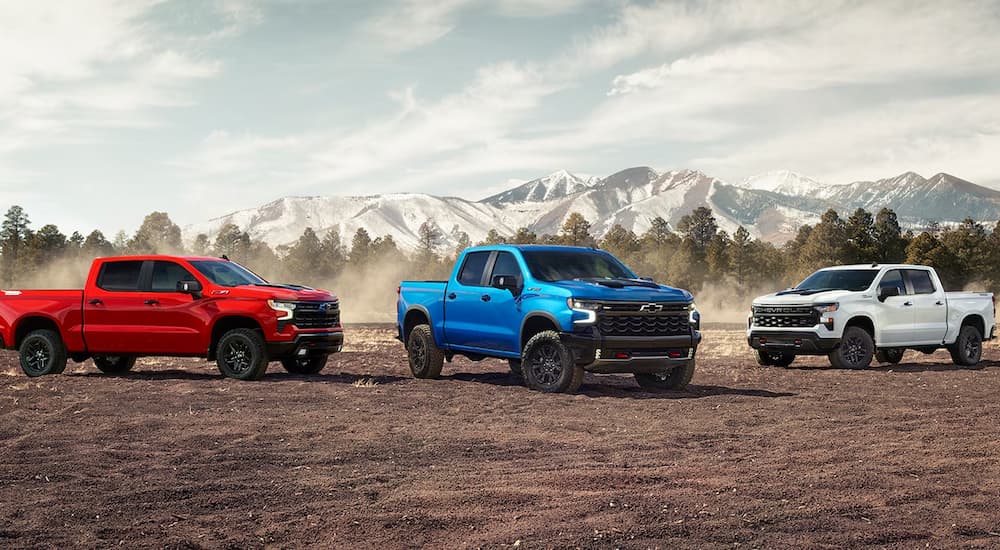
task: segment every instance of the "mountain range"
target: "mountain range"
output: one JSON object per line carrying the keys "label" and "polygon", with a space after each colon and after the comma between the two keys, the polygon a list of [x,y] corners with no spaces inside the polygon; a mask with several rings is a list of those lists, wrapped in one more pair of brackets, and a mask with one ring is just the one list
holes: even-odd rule
{"label": "mountain range", "polygon": [[201,232],[213,239],[221,226],[232,222],[251,236],[274,247],[294,242],[310,226],[321,236],[331,229],[337,229],[346,246],[359,228],[364,228],[373,238],[389,234],[404,251],[416,249],[420,225],[429,220],[442,231],[441,250],[453,248],[463,231],[475,242],[483,240],[492,228],[505,236],[513,235],[519,227],[527,227],[539,235],[557,233],[570,212],[580,212],[592,225],[592,233],[599,238],[617,223],[640,234],[648,230],[654,217],[663,217],[674,227],[682,216],[703,205],[712,209],[721,229],[731,233],[742,225],[753,235],[779,244],[791,238],[802,224],[814,224],[828,208],[835,208],[844,218],[860,206],[874,213],[884,206],[894,209],[904,227],[920,228],[932,221],[947,225],[969,217],[989,224],[1000,219],[1000,192],[941,172],[928,179],[910,171],[892,178],[830,186],[788,170],[765,173],[731,184],[696,170],[674,170],[661,173],[649,167],[632,167],[603,178],[580,176],[564,170],[533,180],[478,201],[424,194],[389,194],[366,196],[285,197],[255,208],[238,211],[184,228],[185,238],[190,241]]}

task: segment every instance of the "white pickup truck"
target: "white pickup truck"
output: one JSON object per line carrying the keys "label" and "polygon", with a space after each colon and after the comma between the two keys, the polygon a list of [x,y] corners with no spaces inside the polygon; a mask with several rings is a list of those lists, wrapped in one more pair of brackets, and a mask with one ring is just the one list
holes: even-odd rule
{"label": "white pickup truck", "polygon": [[760,365],[789,366],[797,355],[828,355],[831,363],[838,368],[863,369],[874,359],[883,363],[899,363],[905,349],[914,349],[928,354],[943,347],[949,351],[955,364],[967,366],[976,365],[981,358],[983,339],[993,339],[995,330],[995,303],[992,292],[945,292],[934,268],[915,265],[885,265],[872,264],[831,267],[815,272],[794,288],[759,297],[754,300],[748,324],[747,339]]}

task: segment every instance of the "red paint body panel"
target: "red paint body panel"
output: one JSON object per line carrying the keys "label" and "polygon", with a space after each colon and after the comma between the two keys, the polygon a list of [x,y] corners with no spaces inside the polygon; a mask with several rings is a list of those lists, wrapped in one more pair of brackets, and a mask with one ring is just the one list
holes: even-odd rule
{"label": "red paint body panel", "polygon": [[[260,328],[268,345],[295,343],[302,335],[313,336],[342,332],[337,305],[336,325],[319,328],[299,328],[294,321],[278,322],[279,312],[269,306],[268,300],[302,303],[330,303],[338,301],[335,296],[323,290],[274,286],[223,286],[215,284],[192,266],[191,261],[224,261],[217,258],[164,256],[131,256],[94,259],[84,290],[0,290],[0,332],[4,347],[15,348],[18,343],[18,328],[23,323],[37,323],[41,319],[50,321],[57,327],[70,353],[79,355],[102,354],[164,355],[173,356],[208,356],[215,324],[231,316],[253,320]],[[201,297],[174,291],[151,291],[152,287],[136,291],[109,291],[96,286],[103,264],[116,261],[170,262],[183,268],[202,285]]]}

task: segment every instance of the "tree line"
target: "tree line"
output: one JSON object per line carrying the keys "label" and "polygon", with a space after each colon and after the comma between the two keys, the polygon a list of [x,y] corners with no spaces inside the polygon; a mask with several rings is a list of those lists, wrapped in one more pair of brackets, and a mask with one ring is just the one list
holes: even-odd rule
{"label": "tree line", "polygon": [[391,235],[373,237],[363,228],[357,230],[346,247],[335,228],[320,234],[308,227],[294,243],[273,248],[232,224],[224,225],[213,239],[201,233],[186,247],[179,227],[163,212],[150,212],[133,235],[121,231],[110,240],[98,229],[85,236],[76,231],[67,236],[51,223],[34,230],[28,215],[20,205],[8,208],[0,228],[0,279],[6,288],[32,287],[41,274],[56,264],[73,266],[81,284],[86,265],[97,256],[163,253],[226,256],[251,268],[269,279],[310,284],[334,284],[346,273],[384,272],[389,265],[394,276],[419,279],[446,279],[454,261],[464,248],[477,244],[558,244],[599,247],[613,253],[641,276],[696,292],[711,284],[733,289],[741,296],[794,284],[816,269],[831,265],[861,263],[913,263],[935,266],[948,289],[955,290],[973,285],[993,291],[1000,291],[1000,275],[994,267],[1000,265],[1000,221],[991,229],[971,219],[946,229],[933,222],[922,232],[903,231],[895,212],[885,207],[874,214],[859,208],[845,218],[832,208],[823,214],[818,224],[801,226],[792,239],[779,246],[751,235],[740,225],[731,235],[721,229],[710,208],[700,207],[682,217],[674,227],[660,216],[652,220],[649,229],[640,234],[616,224],[599,239],[592,234],[593,226],[581,213],[570,213],[557,234],[538,234],[524,226],[508,237],[492,229],[483,242],[475,243],[457,226],[449,233],[455,246],[444,251],[445,234],[432,219],[420,225],[416,251],[404,255]]}

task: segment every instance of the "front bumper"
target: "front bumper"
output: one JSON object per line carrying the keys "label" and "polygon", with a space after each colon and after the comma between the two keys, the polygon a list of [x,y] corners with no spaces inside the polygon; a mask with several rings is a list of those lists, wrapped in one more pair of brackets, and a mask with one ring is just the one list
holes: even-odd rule
{"label": "front bumper", "polygon": [[341,351],[344,338],[342,330],[319,333],[299,333],[293,340],[284,342],[268,342],[266,346],[268,355],[272,359],[277,359],[308,356],[334,353]]}
{"label": "front bumper", "polygon": [[562,342],[573,352],[577,364],[590,372],[605,374],[612,373],[664,373],[694,360],[696,349],[701,340],[701,333],[693,330],[691,335],[654,337],[603,337],[596,330],[590,333],[564,332],[560,334]]}
{"label": "front bumper", "polygon": [[838,347],[840,343],[840,338],[824,338],[813,332],[795,332],[775,330],[751,330],[747,336],[748,345],[755,349],[791,352],[798,355],[826,355]]}

